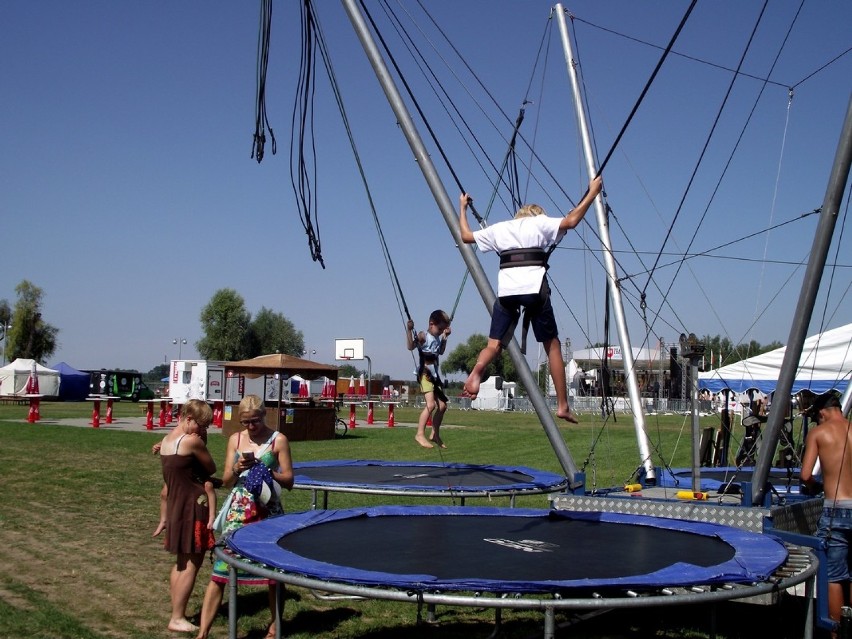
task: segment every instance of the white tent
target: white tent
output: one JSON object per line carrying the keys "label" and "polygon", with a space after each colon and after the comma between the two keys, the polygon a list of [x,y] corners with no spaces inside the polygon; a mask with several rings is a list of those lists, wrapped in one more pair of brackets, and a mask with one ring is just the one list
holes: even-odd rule
{"label": "white tent", "polygon": [[[792,394],[806,388],[818,394],[834,389],[844,392],[852,372],[852,323],[808,338],[804,342],[792,390]],[[751,387],[768,394],[775,390],[786,350],[786,346],[781,348],[707,372],[699,373],[699,386],[716,393],[726,387],[740,394]]]}
{"label": "white tent", "polygon": [[35,363],[39,385],[39,394],[46,396],[58,396],[60,384],[60,372],[37,364],[34,360],[19,358],[0,369],[0,395],[23,395],[26,391],[27,382]]}
{"label": "white tent", "polygon": [[498,411],[511,410],[513,407],[513,400],[517,393],[517,386],[515,382],[502,381],[500,390],[496,389],[498,377],[491,376],[481,383],[479,392],[475,400],[471,400],[471,408],[475,410],[500,410]]}

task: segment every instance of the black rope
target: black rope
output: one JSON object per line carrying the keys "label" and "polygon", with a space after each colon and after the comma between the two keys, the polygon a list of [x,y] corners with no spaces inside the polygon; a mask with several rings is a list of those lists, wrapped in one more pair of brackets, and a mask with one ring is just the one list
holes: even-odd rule
{"label": "black rope", "polygon": [[260,24],[258,38],[256,91],[255,128],[251,157],[259,163],[263,160],[266,140],[265,129],[269,129],[273,156],[278,151],[274,133],[268,119],[266,105],[266,83],[270,43],[272,11],[272,0],[261,0],[260,17]]}
{"label": "black rope", "polygon": [[[664,249],[672,233],[676,221],[682,209],[692,184],[696,176],[710,142],[720,119],[723,110],[732,91],[737,76],[734,73],[722,102],[719,108],[710,131],[705,140],[704,145],[689,180],[686,188],[661,246],[661,251]],[[740,58],[738,66],[742,66],[763,14],[766,8],[766,0],[765,1],[760,14],[753,28],[749,41]],[[653,276],[659,257],[649,273],[649,280]]]}
{"label": "black rope", "polygon": [[665,50],[637,100],[622,128],[598,169],[596,176],[600,175],[608,162],[611,156],[621,139],[649,89],[661,67],[667,57],[696,4],[698,0],[692,0],[688,8]]}
{"label": "black rope", "polygon": [[290,175],[300,219],[307,236],[311,257],[325,268],[321,250],[318,215],[312,186],[316,183],[316,149],[314,135],[313,103],[315,95],[314,74],[316,62],[314,52],[316,41],[316,20],[311,0],[304,0],[300,3],[301,31],[301,52],[296,94],[291,121],[290,158]]}

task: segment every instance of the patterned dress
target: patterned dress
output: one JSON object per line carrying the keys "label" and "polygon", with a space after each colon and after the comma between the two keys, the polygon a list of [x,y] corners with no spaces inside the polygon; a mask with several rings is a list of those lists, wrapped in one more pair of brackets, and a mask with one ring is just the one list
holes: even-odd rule
{"label": "patterned dress", "polygon": [[[246,485],[249,474],[247,472],[240,475],[228,498],[223,506],[226,510],[222,530],[222,537],[226,538],[236,530],[247,524],[262,520],[269,517],[283,514],[283,509],[276,493],[265,505],[260,501]],[[278,468],[277,461],[277,454],[274,449],[273,442],[278,433],[274,432],[268,441],[269,445],[265,451],[257,459],[269,472]],[[220,559],[214,563],[211,579],[219,583],[227,583],[229,565]],[[238,585],[271,585],[273,581],[243,572],[238,570]],[[233,463],[238,460],[238,453],[234,458]]]}
{"label": "patterned dress", "polygon": [[167,524],[164,546],[167,551],[177,554],[200,554],[212,549],[215,542],[213,532],[207,528],[209,517],[209,506],[203,483],[208,475],[194,455],[177,455],[183,435],[175,442],[175,452],[171,454],[160,453],[164,481],[168,487],[166,516]]}

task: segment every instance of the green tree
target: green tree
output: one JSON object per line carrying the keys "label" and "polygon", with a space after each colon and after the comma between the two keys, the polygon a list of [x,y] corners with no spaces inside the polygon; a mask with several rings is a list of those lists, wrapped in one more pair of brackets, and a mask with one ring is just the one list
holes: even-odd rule
{"label": "green tree", "polygon": [[6,355],[7,343],[6,339],[7,337],[6,333],[11,323],[11,317],[12,315],[10,305],[6,299],[2,299],[0,302],[0,337],[3,341],[3,365],[7,364],[5,360]]}
{"label": "green tree", "polygon": [[227,288],[218,290],[201,312],[200,319],[204,336],[195,345],[202,358],[214,360],[233,361],[241,360],[253,356],[251,350],[251,315],[245,308],[244,298],[234,290]]}
{"label": "green tree", "polygon": [[[338,373],[338,379],[342,379],[352,377],[358,377],[363,373],[367,374],[365,371],[361,371],[351,364],[345,364],[340,367]],[[381,376],[378,376],[378,379],[381,379]]]}
{"label": "green tree", "polygon": [[275,352],[301,357],[304,349],[304,340],[303,333],[295,328],[294,324],[282,314],[262,307],[250,325],[251,357]]}
{"label": "green tree", "polygon": [[711,370],[710,355],[712,351],[712,369],[738,362],[745,359],[783,347],[782,343],[774,341],[766,345],[762,345],[754,340],[744,344],[735,345],[726,337],[705,335],[702,339],[705,345],[705,370]]}
{"label": "green tree", "polygon": [[[45,322],[42,318],[41,310],[42,306],[43,290],[24,279],[17,286],[15,290],[18,298],[8,326],[8,333],[5,337],[6,342],[4,346],[6,356],[10,361],[19,358],[34,359],[42,364],[55,353],[57,346],[57,337],[59,329]],[[5,301],[7,312],[9,306]]]}
{"label": "green tree", "polygon": [[147,378],[151,380],[155,380],[158,382],[162,379],[166,377],[170,374],[170,364],[159,364],[152,368],[146,375]]}
{"label": "green tree", "polygon": [[[441,371],[446,375],[454,373],[461,373],[468,374],[473,370],[480,352],[487,344],[487,336],[480,334],[473,334],[468,338],[467,342],[461,343],[448,354],[444,356],[441,366]],[[483,381],[493,375],[498,375],[509,381],[517,381],[517,372],[509,354],[504,350],[486,369]]]}

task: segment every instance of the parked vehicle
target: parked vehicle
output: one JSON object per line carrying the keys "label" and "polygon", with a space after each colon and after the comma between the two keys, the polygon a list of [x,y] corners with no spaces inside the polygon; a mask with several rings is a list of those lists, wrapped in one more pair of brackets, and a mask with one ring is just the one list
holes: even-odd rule
{"label": "parked vehicle", "polygon": [[156,394],[142,380],[142,374],[135,371],[129,371],[101,369],[96,371],[87,371],[90,375],[90,382],[89,387],[90,395],[108,395],[137,402],[141,400],[156,399]]}

